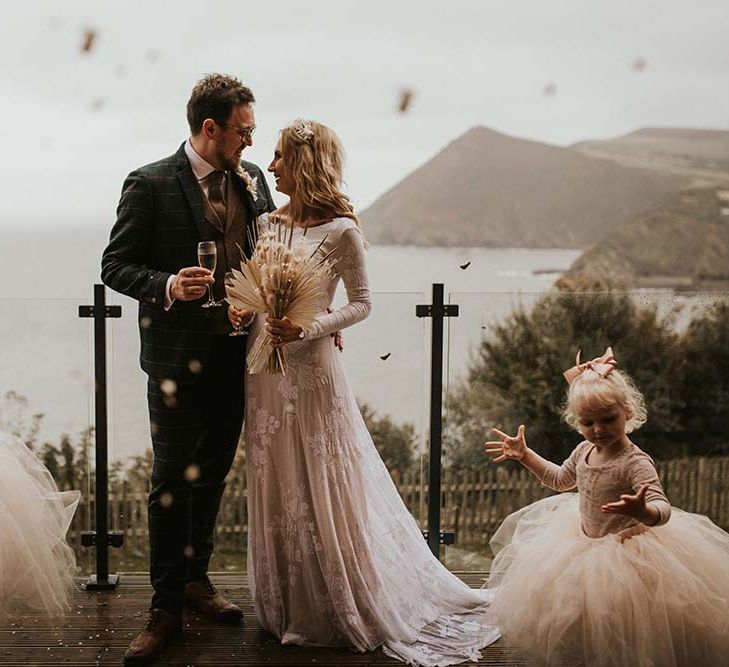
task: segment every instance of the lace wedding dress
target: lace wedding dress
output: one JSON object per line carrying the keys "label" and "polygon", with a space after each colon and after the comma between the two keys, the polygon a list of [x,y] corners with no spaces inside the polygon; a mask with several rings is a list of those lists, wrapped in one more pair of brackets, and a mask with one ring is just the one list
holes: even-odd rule
{"label": "lace wedding dress", "polygon": [[[479,658],[479,649],[500,637],[489,610],[490,590],[472,590],[447,570],[430,552],[420,530],[401,499],[367,431],[330,334],[365,319],[371,309],[361,233],[351,220],[341,218],[308,230],[304,238],[298,229],[296,239],[315,248],[323,239],[321,254],[333,251],[334,273],[321,303],[321,315],[305,340],[287,345],[288,375],[247,375],[245,433],[247,460],[249,524],[248,573],[256,614],[263,628],[277,636],[285,645],[348,646],[363,652],[381,646],[386,654],[415,665],[450,665]],[[340,278],[347,289],[348,305],[327,314]],[[264,325],[265,317],[258,315],[251,329],[251,342]]]}

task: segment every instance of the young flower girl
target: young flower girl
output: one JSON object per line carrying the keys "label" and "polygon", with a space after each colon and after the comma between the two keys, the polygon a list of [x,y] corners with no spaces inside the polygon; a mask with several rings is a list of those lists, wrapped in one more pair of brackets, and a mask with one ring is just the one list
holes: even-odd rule
{"label": "young flower girl", "polygon": [[74,553],[64,539],[81,495],[77,490],[60,492],[50,473],[19,438],[0,432],[0,619],[29,608],[39,611],[51,617],[61,616],[69,607],[68,598],[72,586],[76,565]]}
{"label": "young flower girl", "polygon": [[486,451],[498,462],[514,458],[555,491],[578,490],[540,500],[507,517],[491,541],[495,557],[489,586],[495,587],[493,610],[506,641],[521,646],[545,662],[563,661],[567,664],[621,667],[625,665],[671,667],[681,665],[719,666],[729,664],[729,535],[704,517],[669,506],[653,462],[627,435],[647,421],[643,397],[627,375],[618,370],[610,347],[601,358],[575,366],[564,373],[569,385],[564,419],[585,437],[561,466],[549,462],[528,447],[523,424],[513,437],[494,429],[500,440],[486,442]]}

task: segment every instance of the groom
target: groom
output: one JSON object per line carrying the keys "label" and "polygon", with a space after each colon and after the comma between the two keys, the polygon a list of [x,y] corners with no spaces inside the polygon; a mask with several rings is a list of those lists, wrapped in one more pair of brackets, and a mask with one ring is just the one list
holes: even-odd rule
{"label": "groom", "polygon": [[[138,300],[142,369],[149,375],[147,392],[154,457],[149,500],[150,576],[154,592],[147,622],[126,653],[125,664],[146,664],[158,658],[171,638],[181,632],[183,606],[188,605],[219,621],[240,621],[243,612],[217,592],[207,575],[218,508],[240,435],[243,416],[244,355],[247,337],[231,337],[226,307],[202,308],[210,284],[217,300],[224,298],[224,273],[240,265],[239,245],[245,248],[256,216],[275,208],[262,170],[254,164],[240,161],[242,150],[251,145],[255,125],[253,92],[236,78],[212,73],[196,83],[186,107],[191,136],[174,155],[131,172],[124,184],[115,222],[102,259],[102,281],[111,288]],[[216,273],[197,267],[197,243],[214,240],[217,251]]]}

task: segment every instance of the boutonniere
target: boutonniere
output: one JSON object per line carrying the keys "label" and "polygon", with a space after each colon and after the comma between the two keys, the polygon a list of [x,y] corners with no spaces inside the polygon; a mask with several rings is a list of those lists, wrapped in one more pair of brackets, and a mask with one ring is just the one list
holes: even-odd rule
{"label": "boutonniere", "polygon": [[239,165],[236,170],[236,174],[245,182],[246,188],[253,198],[254,202],[258,199],[257,185],[258,177],[253,177],[244,169]]}

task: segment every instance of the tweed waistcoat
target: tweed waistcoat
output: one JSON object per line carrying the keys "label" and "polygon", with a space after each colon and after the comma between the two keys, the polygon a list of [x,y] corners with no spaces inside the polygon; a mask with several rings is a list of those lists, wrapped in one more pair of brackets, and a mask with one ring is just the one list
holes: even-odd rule
{"label": "tweed waistcoat", "polygon": [[[217,260],[213,290],[215,300],[225,299],[225,289],[224,282],[225,274],[233,268],[240,270],[241,250],[247,251],[247,232],[251,211],[244,201],[243,186],[238,177],[228,172],[225,185],[227,196],[227,217],[224,227],[206,196],[202,194],[204,218],[210,227],[209,239],[216,242]],[[224,305],[213,313],[214,324],[212,333],[224,333],[231,330],[226,313],[227,309]]]}

